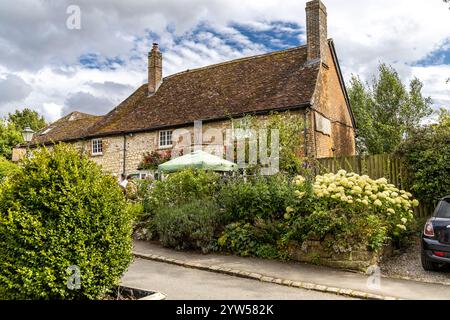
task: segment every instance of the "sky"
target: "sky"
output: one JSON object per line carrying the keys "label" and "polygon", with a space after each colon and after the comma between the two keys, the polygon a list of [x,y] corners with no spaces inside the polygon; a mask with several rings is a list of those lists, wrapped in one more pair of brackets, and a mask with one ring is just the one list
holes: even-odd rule
{"label": "sky", "polygon": [[[166,76],[185,70],[243,57],[294,47],[305,43],[305,0],[186,0],[0,0],[0,116],[4,116],[16,109],[31,108],[44,115],[47,121],[52,122],[74,110],[99,115],[104,114],[116,106],[147,80],[147,55],[153,42],[158,42],[163,53],[163,72]],[[434,109],[444,107],[450,110],[450,83],[445,82],[450,76],[450,5],[437,0],[323,0],[328,10],[328,35],[333,38],[346,82],[354,73],[366,81],[371,80],[380,62],[391,64],[406,83],[416,76],[424,83],[424,94],[432,97]]]}

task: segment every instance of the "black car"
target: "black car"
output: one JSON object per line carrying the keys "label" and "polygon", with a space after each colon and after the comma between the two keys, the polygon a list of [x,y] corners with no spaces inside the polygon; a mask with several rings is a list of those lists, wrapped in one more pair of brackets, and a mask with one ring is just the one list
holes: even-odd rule
{"label": "black car", "polygon": [[422,235],[422,241],[421,260],[423,268],[428,271],[432,271],[440,269],[443,265],[450,265],[450,195],[441,200],[437,206],[433,215],[426,223]]}

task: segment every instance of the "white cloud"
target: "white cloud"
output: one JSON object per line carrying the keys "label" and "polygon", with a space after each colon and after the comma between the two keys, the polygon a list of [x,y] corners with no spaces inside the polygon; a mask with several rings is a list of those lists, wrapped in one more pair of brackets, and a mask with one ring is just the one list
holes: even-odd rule
{"label": "white cloud", "polygon": [[[89,103],[85,100],[78,100],[80,110],[96,112],[90,109],[92,101],[110,101],[114,106],[125,98],[146,79],[146,55],[155,34],[164,52],[164,71],[165,75],[196,67],[263,52],[268,50],[264,44],[254,42],[235,28],[233,24],[242,25],[256,32],[275,30],[288,33],[296,31],[279,23],[288,22],[305,27],[305,1],[291,0],[192,0],[188,3],[177,0],[127,0],[94,1],[86,0],[76,1],[81,9],[81,31],[66,29],[67,7],[73,1],[23,0],[6,0],[0,2],[0,71],[4,82],[6,75],[22,89],[6,90],[3,100],[0,94],[0,115],[26,105],[44,113],[48,120],[53,120],[76,106],[73,97],[81,92],[90,97]],[[353,72],[367,79],[375,71],[379,61],[390,62],[399,72],[405,81],[417,75],[424,83],[425,94],[432,96],[438,104],[450,105],[450,91],[443,79],[450,77],[449,65],[425,66],[418,67],[413,64],[445,44],[450,37],[450,11],[442,1],[404,0],[323,0],[328,8],[329,36],[334,38],[343,70],[347,79]],[[81,55],[96,53],[104,60],[118,58],[124,61],[124,65],[115,65],[115,70],[104,68],[100,70],[82,68],[78,62]],[[281,45],[280,39],[271,39],[272,45]],[[203,30],[199,25],[207,25],[210,30]],[[304,42],[304,35],[299,35],[300,40]]]}
{"label": "white cloud", "polygon": [[446,81],[450,75],[450,65],[436,65],[438,66],[422,67],[413,67],[412,73],[424,82],[424,92],[428,95],[432,97],[434,101],[435,108],[441,108],[445,107],[450,109],[450,82],[448,83]]}
{"label": "white cloud", "polygon": [[39,113],[44,114],[47,116],[47,120],[51,122],[55,121],[60,118],[61,119],[63,106],[53,103],[43,103],[41,112]]}
{"label": "white cloud", "polygon": [[25,82],[22,78],[13,74],[9,74],[3,79],[0,78],[0,103],[6,103],[14,101],[20,101],[26,98],[30,93],[32,89],[30,85]]}
{"label": "white cloud", "polygon": [[99,115],[105,114],[114,107],[114,103],[106,97],[101,97],[95,96],[90,93],[86,92],[78,92],[69,96],[66,101],[66,107],[63,108],[63,113],[66,114],[77,111]]}

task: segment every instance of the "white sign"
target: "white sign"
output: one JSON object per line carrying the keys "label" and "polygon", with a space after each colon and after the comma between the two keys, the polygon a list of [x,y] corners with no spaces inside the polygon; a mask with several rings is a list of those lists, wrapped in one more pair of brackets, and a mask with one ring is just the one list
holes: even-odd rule
{"label": "white sign", "polygon": [[330,135],[331,137],[331,121],[328,119],[317,113],[315,115],[316,130],[326,135]]}

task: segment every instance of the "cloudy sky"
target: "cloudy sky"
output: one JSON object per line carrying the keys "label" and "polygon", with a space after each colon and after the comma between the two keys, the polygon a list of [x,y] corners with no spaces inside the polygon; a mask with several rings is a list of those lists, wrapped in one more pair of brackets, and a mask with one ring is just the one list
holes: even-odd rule
{"label": "cloudy sky", "polygon": [[[29,107],[45,115],[47,121],[52,121],[74,110],[102,115],[122,101],[140,85],[146,81],[147,53],[153,41],[159,42],[164,56],[164,75],[236,58],[293,47],[305,43],[305,0],[163,0],[0,0],[0,117],[18,108]],[[380,62],[392,64],[406,82],[415,76],[423,81],[425,93],[433,98],[435,108],[442,107],[450,108],[450,86],[445,80],[450,77],[450,12],[448,5],[439,0],[323,0],[328,9],[329,35],[334,39],[344,74],[347,80],[353,73],[369,80]],[[71,5],[79,6],[81,12],[80,29],[71,28],[76,25]]]}

